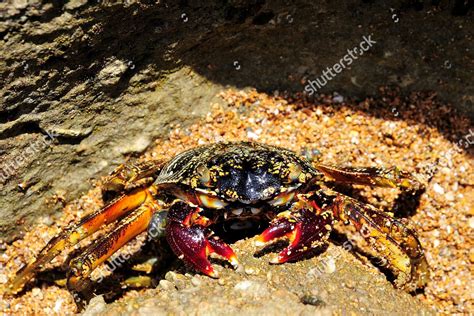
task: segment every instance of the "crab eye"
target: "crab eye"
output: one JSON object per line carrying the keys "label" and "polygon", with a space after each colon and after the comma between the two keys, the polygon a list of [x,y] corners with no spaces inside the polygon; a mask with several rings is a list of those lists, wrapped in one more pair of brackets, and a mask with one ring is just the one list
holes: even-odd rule
{"label": "crab eye", "polygon": [[273,206],[279,206],[284,205],[291,201],[294,198],[295,194],[294,192],[286,192],[279,194],[277,197],[270,201],[268,203]]}
{"label": "crab eye", "polygon": [[107,178],[105,182],[104,187],[106,191],[119,191],[123,190],[127,182],[133,181],[136,176],[136,172],[132,169],[126,165],[121,165],[111,173]]}
{"label": "crab eye", "polygon": [[302,171],[301,166],[297,165],[298,164],[291,163],[288,168],[289,170],[288,178],[293,182],[299,179],[302,173]]}
{"label": "crab eye", "polygon": [[198,194],[197,197],[201,205],[207,208],[218,209],[223,208],[229,204],[225,202],[216,197],[205,194]]}
{"label": "crab eye", "polygon": [[207,185],[210,183],[210,172],[208,168],[205,165],[201,164],[196,168],[196,170],[199,176],[199,180],[202,184]]}

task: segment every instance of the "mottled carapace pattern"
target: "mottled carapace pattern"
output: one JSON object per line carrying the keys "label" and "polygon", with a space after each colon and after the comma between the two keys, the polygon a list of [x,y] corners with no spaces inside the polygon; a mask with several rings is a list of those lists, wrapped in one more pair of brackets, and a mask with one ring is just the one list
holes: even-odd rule
{"label": "mottled carapace pattern", "polygon": [[183,152],[166,164],[155,182],[156,186],[171,184],[178,184],[194,190],[207,193],[228,202],[240,201],[248,204],[270,199],[287,190],[294,189],[321,174],[306,161],[302,160],[293,152],[282,148],[249,142],[239,143],[218,143],[207,146],[203,146]]}

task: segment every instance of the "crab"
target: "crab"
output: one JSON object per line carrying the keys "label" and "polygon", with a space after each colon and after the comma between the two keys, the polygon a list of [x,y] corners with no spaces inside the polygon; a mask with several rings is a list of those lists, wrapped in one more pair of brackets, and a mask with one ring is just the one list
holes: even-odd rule
{"label": "crab", "polygon": [[70,225],[48,243],[33,260],[20,270],[8,285],[6,291],[11,294],[18,293],[39,269],[65,249],[74,245],[109,224],[116,223],[110,231],[90,245],[83,253],[70,261],[67,285],[70,290],[78,291],[84,288],[91,272],[125,244],[136,236],[145,231],[156,240],[166,240],[177,257],[196,270],[210,277],[217,278],[218,274],[209,260],[209,255],[213,253],[225,259],[235,268],[240,264],[233,249],[213,232],[213,227],[228,221],[266,221],[270,225],[254,239],[256,246],[263,247],[278,239],[287,238],[288,244],[270,263],[277,264],[300,260],[327,241],[334,224],[339,221],[347,225],[351,224],[386,261],[396,277],[395,287],[413,290],[425,286],[429,277],[429,270],[423,249],[414,230],[409,228],[404,221],[395,218],[390,214],[331,189],[325,183],[334,182],[416,190],[421,190],[424,186],[415,176],[396,167],[387,168],[365,167],[344,167],[320,164],[303,158],[291,150],[253,142],[222,142],[194,148],[183,152],[167,162],[150,162],[122,165],[109,176],[105,186],[106,190],[120,192],[118,196],[99,210]]}

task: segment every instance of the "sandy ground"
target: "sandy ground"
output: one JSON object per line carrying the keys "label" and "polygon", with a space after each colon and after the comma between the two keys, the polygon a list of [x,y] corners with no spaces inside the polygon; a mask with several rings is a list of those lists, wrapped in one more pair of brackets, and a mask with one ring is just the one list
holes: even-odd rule
{"label": "sandy ground", "polygon": [[[336,240],[320,255],[297,263],[278,266],[268,266],[269,253],[257,258],[252,255],[256,250],[249,239],[238,241],[233,245],[244,267],[242,271],[233,271],[227,267],[218,268],[222,279],[214,280],[195,274],[174,260],[152,280],[158,287],[150,289],[122,288],[120,294],[96,291],[98,295],[86,309],[88,315],[126,312],[133,314],[162,313],[183,314],[188,313],[203,314],[225,312],[233,315],[244,309],[251,314],[267,313],[374,314],[427,314],[434,309],[441,313],[472,313],[474,309],[471,285],[474,280],[472,268],[474,262],[473,243],[474,214],[473,203],[474,165],[468,141],[473,129],[468,120],[455,114],[449,106],[437,103],[434,95],[416,94],[402,100],[396,91],[382,90],[379,98],[357,102],[338,95],[322,96],[310,101],[278,94],[270,95],[253,91],[228,91],[220,94],[229,106],[223,108],[216,105],[206,119],[187,128],[175,126],[167,139],[157,140],[155,145],[139,159],[168,158],[185,149],[201,144],[225,140],[253,140],[289,148],[301,153],[310,151],[322,153],[317,156],[322,162],[355,165],[386,166],[395,165],[424,177],[428,184],[426,192],[419,197],[419,203],[413,203],[414,197],[403,197],[398,190],[358,187],[346,192],[385,210],[394,210],[395,216],[408,215],[416,227],[431,267],[432,277],[426,288],[413,296],[393,288],[387,277],[362,256],[343,250]],[[64,212],[58,217],[45,217],[22,238],[10,245],[2,244],[3,254],[0,258],[0,283],[5,283],[21,265],[31,258],[66,224],[101,206],[100,180],[90,192],[64,208]],[[26,290],[16,297],[0,297],[0,311],[6,314],[71,314],[76,310],[73,297],[61,286],[52,281],[63,278],[65,254],[53,261],[47,272],[39,274],[40,281],[30,283]],[[140,247],[142,236],[119,253],[136,252]],[[316,279],[310,272],[322,262],[328,263]],[[360,239],[348,229],[340,228],[359,245]],[[123,279],[133,274],[119,269],[116,274]],[[105,306],[103,298],[114,303]],[[97,280],[100,270],[93,275]]]}

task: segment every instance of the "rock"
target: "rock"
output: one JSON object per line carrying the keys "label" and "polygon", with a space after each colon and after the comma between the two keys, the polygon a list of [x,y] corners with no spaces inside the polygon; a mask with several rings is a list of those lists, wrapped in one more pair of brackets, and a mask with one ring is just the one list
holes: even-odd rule
{"label": "rock", "polygon": [[[380,271],[374,278],[374,269],[363,264],[350,253],[337,246],[330,245],[326,251],[330,253],[341,253],[337,257],[328,255],[321,258],[317,256],[307,260],[281,265],[272,265],[267,262],[272,254],[257,258],[253,256],[254,242],[251,238],[233,245],[234,250],[239,254],[239,261],[246,266],[252,266],[268,273],[256,275],[239,274],[230,268],[222,269],[218,281],[198,274],[190,278],[186,277],[186,286],[176,289],[170,280],[174,280],[181,274],[171,271],[166,273],[166,279],[160,280],[160,287],[167,290],[144,289],[136,296],[128,296],[107,305],[106,311],[90,315],[136,315],[167,314],[185,315],[189,314],[204,315],[240,315],[244,314],[259,315],[318,315],[378,313],[383,310],[386,314],[425,315],[434,315],[434,311],[403,291],[395,289]],[[308,277],[308,271],[328,257],[335,261],[336,270],[329,274],[324,273],[316,277]]]}
{"label": "rock", "polygon": [[123,155],[127,154],[144,152],[143,151],[151,144],[151,140],[150,138],[143,135],[138,137],[137,138],[130,141],[125,142],[116,147],[117,152]]}
{"label": "rock", "polygon": [[40,289],[36,287],[34,289],[33,287],[32,294],[33,296],[41,299],[42,297],[43,299],[43,294],[41,290],[42,289]]}
{"label": "rock", "polygon": [[28,5],[28,0],[15,0],[11,2],[13,3],[12,4],[15,9],[25,9]]}
{"label": "rock", "polygon": [[255,298],[263,298],[269,296],[269,292],[267,287],[265,283],[247,280],[238,283],[234,286],[234,290],[235,290],[243,295],[243,296],[247,296]]}
{"label": "rock", "polygon": [[201,286],[202,283],[198,276],[193,276],[191,280],[192,285],[195,285],[193,286],[197,287]]}
{"label": "rock", "polygon": [[114,60],[106,65],[98,74],[98,78],[101,84],[105,86],[109,86],[114,85],[119,81],[124,72],[128,69],[128,65],[124,61],[120,60]]}
{"label": "rock", "polygon": [[82,315],[85,316],[101,315],[102,314],[106,311],[106,306],[107,306],[102,295],[100,295],[92,298]]}
{"label": "rock", "polygon": [[72,1],[68,1],[65,5],[65,9],[72,10],[79,8],[84,5],[87,4],[87,0],[70,0]]}
{"label": "rock", "polygon": [[159,285],[160,287],[166,291],[170,291],[175,289],[175,287],[173,283],[167,280],[160,280]]}
{"label": "rock", "polygon": [[438,183],[435,183],[433,186],[433,190],[437,193],[441,195],[444,194],[445,190],[444,192],[443,186],[442,188]]}

